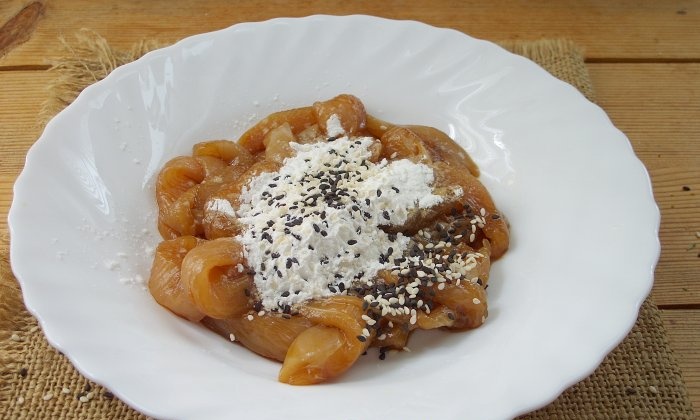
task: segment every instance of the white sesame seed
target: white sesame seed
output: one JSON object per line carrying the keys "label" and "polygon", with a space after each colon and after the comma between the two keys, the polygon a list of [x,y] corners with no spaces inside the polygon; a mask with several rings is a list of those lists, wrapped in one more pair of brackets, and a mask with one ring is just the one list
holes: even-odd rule
{"label": "white sesame seed", "polygon": [[482,302],[477,298],[476,297],[472,299],[472,302],[476,305],[480,304]]}
{"label": "white sesame seed", "polygon": [[366,337],[369,337],[370,335],[370,333],[368,329],[367,328],[363,328],[362,331],[362,335]]}
{"label": "white sesame seed", "polygon": [[37,325],[33,326],[29,331],[31,333],[33,333],[39,330],[40,327]]}
{"label": "white sesame seed", "polygon": [[432,249],[435,245],[433,243],[429,243],[425,245],[425,248],[428,249]]}
{"label": "white sesame seed", "polygon": [[415,314],[411,316],[409,322],[411,325],[415,324],[417,320],[417,316]]}
{"label": "white sesame seed", "polygon": [[417,271],[417,276],[420,278],[422,278],[426,276],[426,274],[422,271]]}
{"label": "white sesame seed", "polygon": [[82,403],[86,403],[90,400],[85,396],[81,396],[79,399],[80,402]]}
{"label": "white sesame seed", "polygon": [[239,273],[242,273],[244,271],[244,267],[241,263],[237,264],[237,269]]}
{"label": "white sesame seed", "polygon": [[464,236],[460,234],[455,236],[454,235],[454,239],[458,240],[459,239],[460,239]]}
{"label": "white sesame seed", "polygon": [[236,338],[234,334],[232,333],[230,333],[229,336],[230,341],[233,342],[237,339]]}
{"label": "white sesame seed", "polygon": [[651,393],[653,394],[657,394],[658,392],[657,388],[654,386],[649,386],[648,388]]}
{"label": "white sesame seed", "polygon": [[405,301],[405,298],[403,294],[401,294],[398,299],[398,302],[400,305],[404,305]]}
{"label": "white sesame seed", "polygon": [[21,341],[21,339],[19,335],[15,333],[13,333],[10,338],[12,341],[19,342]]}
{"label": "white sesame seed", "polygon": [[486,212],[484,208],[481,208],[480,211],[481,216],[485,216],[486,214]]}
{"label": "white sesame seed", "polygon": [[53,398],[53,394],[52,392],[48,392],[42,396],[42,399],[45,401],[51,400]]}
{"label": "white sesame seed", "polygon": [[406,352],[411,352],[410,348],[406,346],[401,349]]}
{"label": "white sesame seed", "polygon": [[387,325],[389,328],[393,328],[394,326],[393,322],[391,321],[390,320],[387,324]]}
{"label": "white sesame seed", "polygon": [[373,319],[371,319],[367,321],[367,324],[370,326],[372,326],[376,324],[376,321]]}
{"label": "white sesame seed", "polygon": [[254,319],[253,315],[249,314],[248,316],[247,314],[247,318],[250,322],[251,321]]}
{"label": "white sesame seed", "polygon": [[381,341],[386,339],[387,337],[387,335],[386,334],[382,334],[378,337],[378,341],[379,340]]}
{"label": "white sesame seed", "polygon": [[265,315],[265,311],[264,310],[260,310],[262,311],[259,311],[257,315],[261,317]]}
{"label": "white sesame seed", "polygon": [[365,295],[363,299],[368,302],[370,302],[374,300],[374,296],[367,294],[369,295]]}
{"label": "white sesame seed", "polygon": [[364,313],[361,317],[363,320],[368,322],[369,321],[373,320],[372,318],[365,314]]}
{"label": "white sesame seed", "polygon": [[94,395],[94,392],[92,391],[87,393],[86,398],[89,400],[93,399]]}
{"label": "white sesame seed", "polygon": [[17,403],[18,405],[22,405],[25,401],[24,397],[20,396],[17,399]]}
{"label": "white sesame seed", "polygon": [[69,388],[65,387],[63,387],[61,391],[64,394],[69,394],[71,392]]}
{"label": "white sesame seed", "polygon": [[439,291],[440,290],[444,290],[445,286],[445,283],[439,283],[437,287]]}
{"label": "white sesame seed", "polygon": [[476,238],[476,237],[474,233],[473,233],[471,234],[470,235],[469,242],[474,242]]}

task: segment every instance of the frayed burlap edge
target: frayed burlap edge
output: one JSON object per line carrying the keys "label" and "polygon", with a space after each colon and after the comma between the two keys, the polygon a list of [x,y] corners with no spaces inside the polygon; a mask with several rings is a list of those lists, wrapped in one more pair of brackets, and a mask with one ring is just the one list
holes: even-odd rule
{"label": "frayed burlap edge", "polygon": [[[0,392],[3,404],[0,418],[116,418],[135,419],[144,417],[113,397],[109,391],[92,383],[77,373],[63,356],[47,344],[34,319],[24,308],[18,287],[11,273],[7,259],[7,237],[0,244],[0,343],[1,379],[5,385]],[[637,323],[626,339],[604,361],[593,375],[566,391],[550,405],[521,418],[526,420],[547,419],[609,419],[632,418],[694,419],[693,413],[678,365],[674,361],[657,307],[648,299],[641,308]],[[74,100],[83,88],[103,78],[118,66],[133,61],[161,44],[155,41],[139,42],[127,51],[114,50],[103,37],[90,30],[81,30],[72,42],[61,39],[63,54],[50,69],[57,77],[48,87],[51,93],[40,114],[41,121],[46,121]],[[534,42],[522,41],[500,43],[504,48],[533,60],[556,77],[575,86],[589,99],[594,100],[593,88],[579,47],[567,40],[543,40]],[[90,395],[89,402],[80,401]]]}
{"label": "frayed burlap edge", "polygon": [[54,80],[47,85],[50,95],[43,105],[39,115],[40,123],[44,124],[60,111],[72,102],[84,88],[102,79],[116,68],[139,58],[146,53],[164,45],[154,40],[143,40],[133,45],[130,49],[123,51],[112,48],[105,39],[92,30],[82,29],[75,35],[75,39],[69,42],[63,37],[59,38],[62,50],[60,55],[51,65],[50,71],[56,75]]}
{"label": "frayed burlap edge", "polygon": [[503,41],[498,44],[515,54],[526,57],[535,62],[555,77],[574,86],[590,101],[595,102],[595,96],[589,73],[584,60],[584,50],[572,41],[567,39],[544,39],[536,41]]}

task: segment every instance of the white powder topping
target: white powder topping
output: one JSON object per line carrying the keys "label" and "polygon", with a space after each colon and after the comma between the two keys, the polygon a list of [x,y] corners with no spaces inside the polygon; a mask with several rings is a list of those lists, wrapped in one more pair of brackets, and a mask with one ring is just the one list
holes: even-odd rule
{"label": "white powder topping", "polygon": [[236,213],[231,204],[229,200],[216,198],[211,200],[207,202],[206,206],[206,210],[221,213],[233,217],[237,214]]}
{"label": "white powder topping", "polygon": [[[245,228],[239,239],[245,248],[249,265],[255,272],[255,282],[263,307],[269,310],[287,307],[311,299],[342,293],[356,282],[369,282],[381,268],[392,268],[388,256],[401,256],[410,239],[400,234],[390,235],[378,228],[384,225],[400,225],[405,222],[411,209],[431,207],[441,202],[442,198],[432,193],[433,173],[429,167],[406,160],[370,162],[371,152],[369,148],[375,140],[369,137],[350,138],[344,135],[336,140],[304,144],[290,143],[297,155],[286,159],[278,172],[264,173],[251,180],[241,194],[241,205],[236,215]],[[330,138],[344,133],[337,117],[331,117],[327,123]]]}
{"label": "white powder topping", "polygon": [[345,134],[343,127],[339,118],[336,114],[332,114],[329,118],[326,123],[326,129],[328,137],[339,137]]}

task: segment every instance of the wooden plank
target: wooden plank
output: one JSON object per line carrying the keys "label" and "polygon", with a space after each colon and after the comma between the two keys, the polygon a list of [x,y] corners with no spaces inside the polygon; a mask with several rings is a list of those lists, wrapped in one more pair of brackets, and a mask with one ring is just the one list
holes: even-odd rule
{"label": "wooden plank", "polygon": [[10,72],[0,72],[0,146],[3,150],[0,154],[0,175],[4,176],[11,175],[16,176],[24,165],[24,158],[28,149],[40,135],[41,131],[37,117],[42,104],[47,96],[46,85],[52,76],[45,71],[14,71]]}
{"label": "wooden plank", "polygon": [[4,175],[0,175],[0,237],[7,232],[7,218],[13,195],[12,192],[15,176]]}
{"label": "wooden plank", "polygon": [[[9,13],[5,12],[9,18],[3,24],[0,20],[0,52],[0,57],[4,56],[8,52],[29,39],[44,11],[44,3],[37,1],[19,7],[15,7],[17,3],[13,0],[5,8]],[[7,16],[4,14],[0,14],[0,16]],[[15,9],[19,11],[14,13]]]}
{"label": "wooden plank", "polygon": [[661,63],[657,64],[607,64],[599,63],[589,65],[599,103],[607,112],[617,127],[627,134],[636,152],[650,172],[656,199],[662,214],[660,233],[662,252],[656,272],[656,281],[653,292],[656,303],[661,306],[700,304],[700,282],[691,280],[700,278],[700,239],[695,236],[700,230],[700,144],[697,140],[700,136],[700,70],[700,64]]}
{"label": "wooden plank", "polygon": [[688,391],[690,399],[696,414],[700,414],[700,310],[662,310],[661,315],[667,330],[667,334],[670,345],[680,366]]}
{"label": "wooden plank", "polygon": [[[369,0],[347,2],[339,0],[327,1],[270,2],[259,0],[245,0],[234,2],[224,0],[172,1],[113,0],[96,2],[91,0],[64,0],[60,2],[48,2],[34,34],[29,41],[11,51],[0,64],[6,67],[41,65],[56,57],[59,36],[69,36],[82,27],[97,31],[116,47],[125,48],[138,40],[152,38],[170,42],[195,34],[224,28],[239,22],[259,21],[281,16],[304,16],[314,14],[367,14],[390,18],[420,20],[438,27],[451,27],[476,37],[492,40],[531,39],[567,37],[586,48],[588,59],[597,60],[700,60],[700,2],[639,0],[616,1],[596,0],[585,2],[566,0],[555,2],[527,2],[507,0],[457,2],[449,0],[439,0],[428,2],[377,1]],[[18,11],[9,7],[1,10],[0,23],[8,20]]]}

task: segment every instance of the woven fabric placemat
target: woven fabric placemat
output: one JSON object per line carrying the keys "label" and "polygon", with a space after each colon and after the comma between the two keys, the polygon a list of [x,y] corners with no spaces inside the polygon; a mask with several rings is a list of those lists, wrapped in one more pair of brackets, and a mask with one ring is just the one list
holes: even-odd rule
{"label": "woven fabric placemat", "polygon": [[[8,238],[0,239],[0,370],[0,419],[141,419],[146,418],[114,397],[108,390],[86,379],[76,371],[66,358],[47,343],[36,321],[25,309],[19,287],[11,272],[8,260]],[[529,420],[542,419],[693,419],[694,415],[679,368],[670,350],[658,308],[648,299],[642,306],[637,323],[624,341],[609,355],[592,375],[566,391],[550,405],[522,417]],[[132,61],[158,45],[152,42],[141,42],[128,51],[114,50],[101,36],[89,31],[81,31],[72,42],[64,42],[63,57],[54,64],[55,80],[49,87],[50,97],[41,113],[43,118],[48,118],[70,103],[84,87],[102,78],[119,65]],[[593,88],[580,49],[571,42],[563,40],[541,40],[543,41],[501,43],[510,50],[532,59],[555,76],[575,86],[589,99],[594,100]]]}

